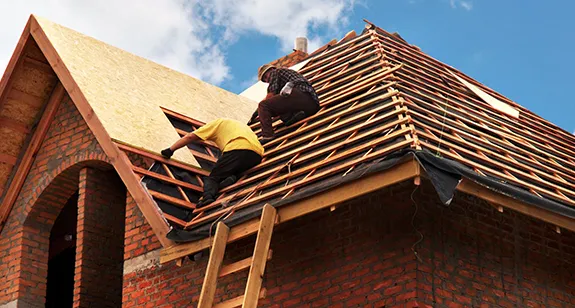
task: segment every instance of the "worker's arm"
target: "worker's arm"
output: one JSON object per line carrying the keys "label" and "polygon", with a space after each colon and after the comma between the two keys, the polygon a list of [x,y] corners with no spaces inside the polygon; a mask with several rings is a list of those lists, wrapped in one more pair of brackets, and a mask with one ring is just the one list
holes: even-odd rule
{"label": "worker's arm", "polygon": [[[247,125],[251,125],[251,124],[255,123],[255,119],[256,119],[258,115],[258,111],[256,108],[256,110],[252,115],[250,119],[247,123]],[[275,94],[272,92],[267,92],[267,94],[265,98],[262,101],[266,100],[274,96]]]}
{"label": "worker's arm", "polygon": [[200,139],[200,138],[192,132],[190,132],[185,135],[185,136],[181,138],[168,148],[161,151],[162,155],[169,158],[173,155],[174,151],[175,151],[193,142],[201,140]]}

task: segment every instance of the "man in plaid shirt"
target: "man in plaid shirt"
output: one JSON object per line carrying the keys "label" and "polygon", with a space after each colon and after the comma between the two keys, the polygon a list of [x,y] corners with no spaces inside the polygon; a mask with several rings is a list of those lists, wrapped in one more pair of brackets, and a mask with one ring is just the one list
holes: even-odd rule
{"label": "man in plaid shirt", "polygon": [[[272,117],[279,116],[286,125],[288,126],[316,113],[319,109],[319,99],[314,89],[306,78],[296,71],[286,68],[278,68],[272,65],[267,64],[260,67],[258,74],[258,79],[269,84],[266,98],[259,103],[258,109],[250,121],[250,124],[258,113],[262,128],[262,136],[261,143],[263,144],[274,139],[274,134],[272,124]],[[293,86],[291,93],[280,93],[284,87],[289,81]]]}

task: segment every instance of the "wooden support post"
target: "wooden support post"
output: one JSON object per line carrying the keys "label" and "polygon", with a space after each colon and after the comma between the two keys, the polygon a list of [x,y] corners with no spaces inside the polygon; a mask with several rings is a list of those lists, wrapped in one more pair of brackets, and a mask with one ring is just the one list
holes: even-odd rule
{"label": "wooden support post", "polygon": [[217,226],[214,241],[210,255],[199,300],[197,308],[211,308],[214,298],[215,292],[217,285],[217,280],[224,255],[229,233],[229,229],[223,222],[219,222]]}
{"label": "wooden support post", "polygon": [[258,301],[264,273],[274,225],[277,213],[275,208],[268,204],[267,203],[264,207],[258,230],[251,267],[248,278],[242,306],[244,308],[256,308]]}

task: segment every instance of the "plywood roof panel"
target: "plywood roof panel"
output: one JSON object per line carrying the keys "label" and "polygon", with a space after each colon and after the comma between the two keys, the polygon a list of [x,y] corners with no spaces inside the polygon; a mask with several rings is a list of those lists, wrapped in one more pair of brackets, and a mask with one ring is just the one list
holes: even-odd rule
{"label": "plywood roof panel", "polygon": [[[59,25],[37,17],[39,23],[112,139],[118,142],[156,153],[175,142],[179,137],[160,107],[164,107],[205,122],[221,117],[225,117],[247,122],[257,106],[255,102],[171,69],[165,67]],[[197,162],[189,151],[177,151],[173,158],[188,164],[198,166]]]}

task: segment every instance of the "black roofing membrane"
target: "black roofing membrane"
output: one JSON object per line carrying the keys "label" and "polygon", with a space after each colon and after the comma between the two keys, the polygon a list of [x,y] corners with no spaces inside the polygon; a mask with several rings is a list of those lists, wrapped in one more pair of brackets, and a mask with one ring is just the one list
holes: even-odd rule
{"label": "black roofing membrane", "polygon": [[[238,210],[225,221],[226,225],[232,227],[261,215],[262,208],[267,203],[275,207],[280,207],[328,190],[342,184],[353,181],[370,174],[386,170],[411,158],[415,158],[425,171],[427,176],[432,183],[442,203],[448,206],[454,195],[457,186],[463,178],[470,180],[488,189],[512,198],[571,218],[575,218],[575,209],[557,200],[545,199],[535,195],[526,190],[509,184],[496,178],[479,175],[471,169],[455,161],[437,156],[427,150],[417,151],[409,149],[403,149],[374,161],[358,165],[350,172],[343,176],[344,171],[340,172],[296,190],[293,194],[284,199],[282,194],[243,209]],[[174,226],[167,235],[168,239],[181,243],[195,241],[208,237],[212,221],[208,221],[204,224],[198,226],[193,229],[187,230]],[[163,202],[158,202],[160,209],[177,217],[181,217],[191,211],[183,210],[174,206],[169,207]],[[163,188],[153,187],[155,182],[146,176],[143,180],[150,188],[162,191]],[[211,228],[214,233],[215,228]]]}

